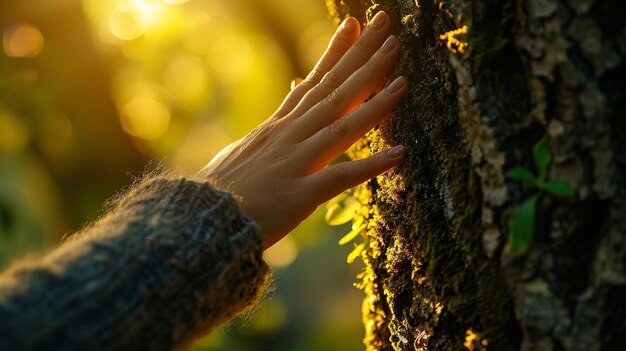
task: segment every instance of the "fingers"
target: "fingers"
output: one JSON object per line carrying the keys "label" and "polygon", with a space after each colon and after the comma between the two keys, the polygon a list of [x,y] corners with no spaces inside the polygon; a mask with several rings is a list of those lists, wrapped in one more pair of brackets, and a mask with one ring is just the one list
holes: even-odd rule
{"label": "fingers", "polygon": [[371,99],[348,115],[336,120],[300,144],[297,152],[301,153],[299,158],[307,161],[308,167],[304,172],[311,172],[322,168],[342,153],[356,141],[390,114],[398,102],[404,97],[408,90],[408,83],[404,77],[398,77],[384,89]]}
{"label": "fingers", "polygon": [[332,198],[338,194],[346,190],[372,178],[401,163],[405,155],[405,151],[403,146],[399,145],[391,149],[379,153],[370,157],[360,160],[344,162],[331,166],[304,178],[304,188],[308,189],[312,189],[311,199],[315,204],[320,204]]}
{"label": "fingers", "polygon": [[312,87],[320,81],[340,60],[358,39],[360,32],[360,23],[353,17],[348,17],[339,28],[337,32],[333,37],[327,49],[316,65],[306,78],[305,80],[310,87]]}
{"label": "fingers", "polygon": [[355,72],[359,68],[364,65],[377,50],[387,38],[391,27],[387,15],[381,11],[374,16],[367,26],[365,30],[359,38],[339,60],[336,65],[321,77],[318,73],[313,77],[309,76],[305,81],[309,80],[310,82],[319,83],[306,93],[302,100],[290,114],[296,118],[302,114],[327,96],[336,88]]}
{"label": "fingers", "polygon": [[304,140],[335,121],[345,113],[362,103],[380,84],[389,72],[400,52],[400,46],[398,40],[395,36],[390,36],[380,48],[370,59],[366,64],[361,67],[342,84],[316,105],[297,120],[292,129],[291,133],[296,141]]}
{"label": "fingers", "polygon": [[294,87],[292,84],[292,90],[274,115],[277,118],[281,118],[295,108],[306,93],[314,87],[331,68],[333,68],[355,42],[359,36],[360,32],[360,26],[358,21],[354,17],[349,17],[341,24],[332,38],[326,50],[320,59],[304,81]]}

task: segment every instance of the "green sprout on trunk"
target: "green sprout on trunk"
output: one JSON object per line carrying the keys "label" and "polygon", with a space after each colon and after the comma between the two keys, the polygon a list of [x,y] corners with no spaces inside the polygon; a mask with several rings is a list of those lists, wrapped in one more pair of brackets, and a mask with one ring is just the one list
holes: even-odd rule
{"label": "green sprout on trunk", "polygon": [[543,192],[560,197],[572,197],[575,191],[566,183],[562,181],[546,181],[548,167],[551,161],[551,157],[548,144],[548,139],[545,135],[542,139],[533,146],[533,159],[539,174],[537,176],[527,169],[522,167],[515,167],[506,172],[506,177],[521,181],[538,190],[537,192],[527,199],[517,208],[513,214],[509,224],[509,243],[510,253],[514,256],[519,256],[525,253],[532,242],[534,234],[536,205],[539,197]]}

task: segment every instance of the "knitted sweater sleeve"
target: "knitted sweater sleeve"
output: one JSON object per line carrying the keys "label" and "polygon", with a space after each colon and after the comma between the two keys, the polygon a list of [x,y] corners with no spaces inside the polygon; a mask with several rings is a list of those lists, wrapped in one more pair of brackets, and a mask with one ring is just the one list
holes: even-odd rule
{"label": "knitted sweater sleeve", "polygon": [[90,227],[84,230],[43,258],[15,264],[0,275],[0,350],[169,350],[184,347],[194,338],[209,331],[256,301],[267,284],[268,268],[262,258],[263,245],[256,224],[240,212],[237,202],[229,195],[204,182],[184,179],[167,179],[161,178],[143,182],[117,201],[112,211]]}

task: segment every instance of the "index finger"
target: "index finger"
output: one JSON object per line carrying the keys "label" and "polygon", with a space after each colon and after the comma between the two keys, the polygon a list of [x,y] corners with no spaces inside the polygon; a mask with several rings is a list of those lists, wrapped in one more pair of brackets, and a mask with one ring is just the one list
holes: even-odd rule
{"label": "index finger", "polygon": [[329,71],[335,66],[348,50],[356,41],[360,34],[360,23],[353,17],[348,17],[338,28],[331,40],[326,50],[304,81],[292,90],[274,115],[281,118],[295,108],[305,94],[317,84],[318,84],[325,75]]}
{"label": "index finger", "polygon": [[[321,79],[318,84],[305,95],[300,103],[290,113],[294,119],[298,118],[311,108],[330,94],[359,68],[364,65],[388,37],[391,29],[391,24],[386,13],[381,10],[372,18],[361,35],[355,43]],[[351,108],[356,106],[352,105]]]}

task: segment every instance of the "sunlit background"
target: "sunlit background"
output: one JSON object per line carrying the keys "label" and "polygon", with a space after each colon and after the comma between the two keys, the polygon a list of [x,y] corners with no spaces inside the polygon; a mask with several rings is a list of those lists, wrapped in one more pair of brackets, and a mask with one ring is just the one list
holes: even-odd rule
{"label": "sunlit background", "polygon": [[[58,244],[62,237],[101,215],[102,203],[145,171],[161,164],[191,174],[207,163],[218,150],[244,135],[273,112],[287,92],[292,78],[305,75],[322,52],[334,29],[321,0],[6,0],[0,2],[0,32],[3,38],[0,59],[0,268],[6,267],[14,258],[42,251]],[[325,226],[322,212],[317,212],[297,230],[266,253],[267,259],[275,268],[275,291],[253,314],[237,320],[198,343],[196,350],[361,350],[362,328],[360,321],[361,292],[352,286],[359,264],[347,265],[344,260],[351,248],[337,246],[337,239],[348,229]]]}

